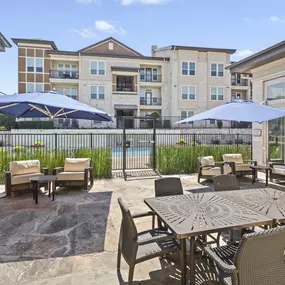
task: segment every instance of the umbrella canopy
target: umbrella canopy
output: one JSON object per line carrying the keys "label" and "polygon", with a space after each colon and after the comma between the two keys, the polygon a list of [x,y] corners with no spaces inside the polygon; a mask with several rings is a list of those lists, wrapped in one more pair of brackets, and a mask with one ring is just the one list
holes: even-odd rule
{"label": "umbrella canopy", "polygon": [[250,101],[239,100],[235,100],[225,104],[190,117],[182,120],[176,123],[183,123],[195,121],[206,120],[222,120],[231,121],[252,122],[256,122],[260,123],[282,117],[285,117],[285,111],[275,108],[260,104],[255,103]]}
{"label": "umbrella canopy", "polygon": [[0,97],[0,112],[6,114],[11,115],[18,118],[62,118],[79,119],[103,121],[112,121],[111,117],[106,113],[102,111],[82,103],[78,101],[63,95],[61,95],[55,92],[45,92],[41,93],[33,93],[10,95]]}

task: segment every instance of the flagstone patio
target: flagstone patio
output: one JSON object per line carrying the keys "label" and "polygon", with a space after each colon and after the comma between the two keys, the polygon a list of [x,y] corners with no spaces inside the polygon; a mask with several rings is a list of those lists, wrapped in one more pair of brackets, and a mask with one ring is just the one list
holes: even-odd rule
{"label": "flagstone patio", "polygon": [[[0,285],[27,284],[55,284],[126,284],[128,268],[124,261],[122,265],[122,276],[117,276],[116,265],[116,257],[121,215],[117,201],[118,197],[122,198],[133,213],[148,210],[143,201],[146,197],[154,197],[154,178],[138,178],[125,182],[121,177],[116,179],[95,181],[94,186],[88,193],[80,189],[71,189],[63,188],[58,191],[54,203],[44,194],[39,194],[39,204],[35,205],[30,194],[21,195],[15,198],[4,198],[0,200]],[[155,259],[138,265],[135,271],[134,284],[179,284],[179,269],[168,261],[161,259]],[[186,176],[181,176],[185,194],[189,191],[211,191],[211,183],[201,185],[196,182],[196,176]],[[200,260],[197,266],[197,284],[217,284],[215,276],[209,272],[206,265]],[[151,222],[147,217],[137,221],[138,231],[151,227]],[[252,188],[249,179],[242,182],[242,188]],[[257,183],[254,187],[264,187],[264,184]]]}

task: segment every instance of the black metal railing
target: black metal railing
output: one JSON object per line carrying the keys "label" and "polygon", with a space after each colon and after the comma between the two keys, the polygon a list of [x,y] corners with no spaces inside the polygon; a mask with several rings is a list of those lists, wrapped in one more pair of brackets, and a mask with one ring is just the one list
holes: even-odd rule
{"label": "black metal railing", "polygon": [[145,99],[140,99],[140,105],[147,106],[161,106],[162,102],[162,98],[147,98]]}
{"label": "black metal railing", "polygon": [[50,78],[67,79],[78,79],[79,77],[79,71],[72,71],[56,70],[50,70]]}
{"label": "black metal railing", "polygon": [[248,86],[248,80],[246,79],[239,79],[241,80],[232,79],[231,85],[234,86]]}
{"label": "black metal railing", "polygon": [[133,84],[118,84],[113,86],[113,91],[120,92],[137,92],[137,87]]}
{"label": "black metal railing", "polygon": [[162,75],[154,75],[140,74],[140,82],[146,82],[161,83],[162,81]]}

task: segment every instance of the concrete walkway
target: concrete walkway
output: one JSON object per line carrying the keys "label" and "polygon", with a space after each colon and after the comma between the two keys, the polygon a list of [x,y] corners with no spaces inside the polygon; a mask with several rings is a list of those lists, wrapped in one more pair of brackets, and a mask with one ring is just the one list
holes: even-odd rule
{"label": "concrete walkway", "polygon": [[[31,194],[8,199],[0,199],[0,285],[26,284],[33,285],[50,284],[54,285],[79,284],[85,285],[108,284],[126,284],[128,267],[123,260],[122,265],[122,276],[117,277],[116,261],[118,238],[121,220],[121,215],[117,200],[120,196],[133,213],[149,210],[143,202],[144,198],[154,197],[154,178],[138,178],[125,181],[121,178],[109,180],[101,180],[95,181],[94,186],[88,193],[80,189],[60,189],[56,195],[56,199],[53,203],[45,194],[39,195],[39,205],[34,205]],[[138,265],[135,271],[134,284],[151,284],[155,285],[166,284],[180,284],[179,269],[168,261],[158,258]],[[181,176],[182,183],[185,193],[192,191],[211,191],[211,183],[198,184],[195,176]],[[197,284],[217,284],[215,276],[208,273],[204,264],[198,262],[197,269],[198,273]],[[142,218],[137,221],[138,230],[150,229],[151,225],[149,218]],[[248,179],[241,183],[242,188],[253,188]],[[264,187],[264,184],[257,183],[254,187]]]}

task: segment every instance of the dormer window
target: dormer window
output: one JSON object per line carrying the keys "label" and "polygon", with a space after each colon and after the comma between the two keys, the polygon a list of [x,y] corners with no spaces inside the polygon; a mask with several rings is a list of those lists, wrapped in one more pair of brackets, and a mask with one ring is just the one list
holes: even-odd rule
{"label": "dormer window", "polygon": [[108,44],[109,50],[113,50],[114,47],[112,42],[109,42],[109,46]]}

